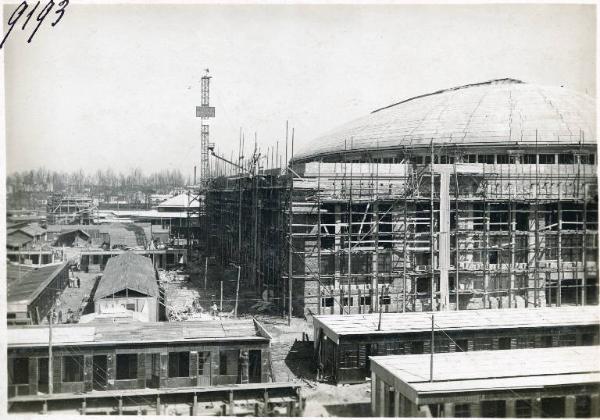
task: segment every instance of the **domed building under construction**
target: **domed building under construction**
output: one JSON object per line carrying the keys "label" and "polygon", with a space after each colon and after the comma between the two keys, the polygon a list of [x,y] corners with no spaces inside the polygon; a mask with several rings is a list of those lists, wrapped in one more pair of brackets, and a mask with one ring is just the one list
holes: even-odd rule
{"label": "domed building under construction", "polygon": [[598,304],[597,244],[596,101],[588,96],[565,88],[541,86],[505,79],[457,87],[407,99],[375,111],[315,140],[299,154],[293,154],[288,170],[257,169],[254,175],[216,182],[207,194],[207,213],[215,255],[247,265],[245,277],[267,301],[287,312],[291,300],[294,315],[307,314],[389,312]]}

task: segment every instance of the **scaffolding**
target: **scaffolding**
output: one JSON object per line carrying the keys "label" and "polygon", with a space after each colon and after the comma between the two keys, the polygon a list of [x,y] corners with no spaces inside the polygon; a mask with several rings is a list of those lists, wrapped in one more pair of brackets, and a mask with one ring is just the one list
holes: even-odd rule
{"label": "scaffolding", "polygon": [[207,213],[215,254],[224,265],[233,259],[243,267],[245,282],[279,307],[282,315],[289,314],[290,306],[297,317],[305,314],[390,312],[594,304],[598,302],[597,259],[597,185],[594,149],[587,145],[572,153],[564,149],[540,152],[536,145],[518,150],[489,150],[484,153],[457,148],[431,146],[422,149],[407,147],[401,150],[343,151],[336,161],[293,162],[287,169],[256,167],[255,174],[228,176],[226,169],[207,192]]}

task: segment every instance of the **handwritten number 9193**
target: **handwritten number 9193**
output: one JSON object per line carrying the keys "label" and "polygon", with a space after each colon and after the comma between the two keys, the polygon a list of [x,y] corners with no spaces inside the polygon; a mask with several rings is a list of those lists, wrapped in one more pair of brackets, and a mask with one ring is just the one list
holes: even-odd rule
{"label": "handwritten number 9193", "polygon": [[[5,34],[0,44],[0,49],[2,49],[6,40],[29,6],[27,2],[23,1],[13,12],[8,19],[8,24],[9,28]],[[32,24],[37,23],[27,41],[29,43],[31,42],[42,23],[56,5],[55,1],[51,0],[40,10]],[[65,10],[69,3],[69,0],[63,0],[59,2],[53,14],[56,15],[56,19],[51,24],[52,28],[64,17]],[[26,15],[20,30],[25,30],[30,21],[35,14],[40,5],[40,1],[37,2]]]}

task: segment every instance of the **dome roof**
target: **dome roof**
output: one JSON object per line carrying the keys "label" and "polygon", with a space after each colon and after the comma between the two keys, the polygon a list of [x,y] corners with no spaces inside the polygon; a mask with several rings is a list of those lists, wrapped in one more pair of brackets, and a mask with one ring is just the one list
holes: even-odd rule
{"label": "dome roof", "polygon": [[299,153],[294,156],[294,160],[306,161],[325,155],[339,153],[345,149],[357,151],[409,147],[428,147],[432,141],[434,145],[485,146],[536,145],[536,129],[538,144],[579,144],[581,136],[586,144],[596,143],[596,103],[594,98],[565,88],[528,84],[512,79],[500,79],[448,89],[412,98],[374,111],[368,115],[353,121],[313,141]]}

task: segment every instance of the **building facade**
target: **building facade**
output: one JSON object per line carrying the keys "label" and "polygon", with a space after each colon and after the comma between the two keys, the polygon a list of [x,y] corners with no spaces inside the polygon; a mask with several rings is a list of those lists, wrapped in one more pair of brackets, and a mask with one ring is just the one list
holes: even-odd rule
{"label": "building facade", "polygon": [[338,383],[353,383],[365,381],[370,375],[369,356],[428,354],[432,351],[432,321],[434,334],[433,349],[434,353],[446,353],[495,350],[599,345],[600,316],[596,307],[584,307],[536,308],[501,310],[485,310],[401,313],[351,315],[323,315],[313,317],[316,360],[324,378]]}
{"label": "building facade", "polygon": [[217,256],[245,262],[249,269],[244,278],[276,304],[300,316],[308,314],[421,311],[598,304],[597,247],[597,196],[595,99],[568,89],[533,85],[506,79],[448,89],[414,98],[375,111],[320,138],[291,158],[291,166],[284,171],[257,171],[255,175],[215,180],[206,200],[210,247]]}

